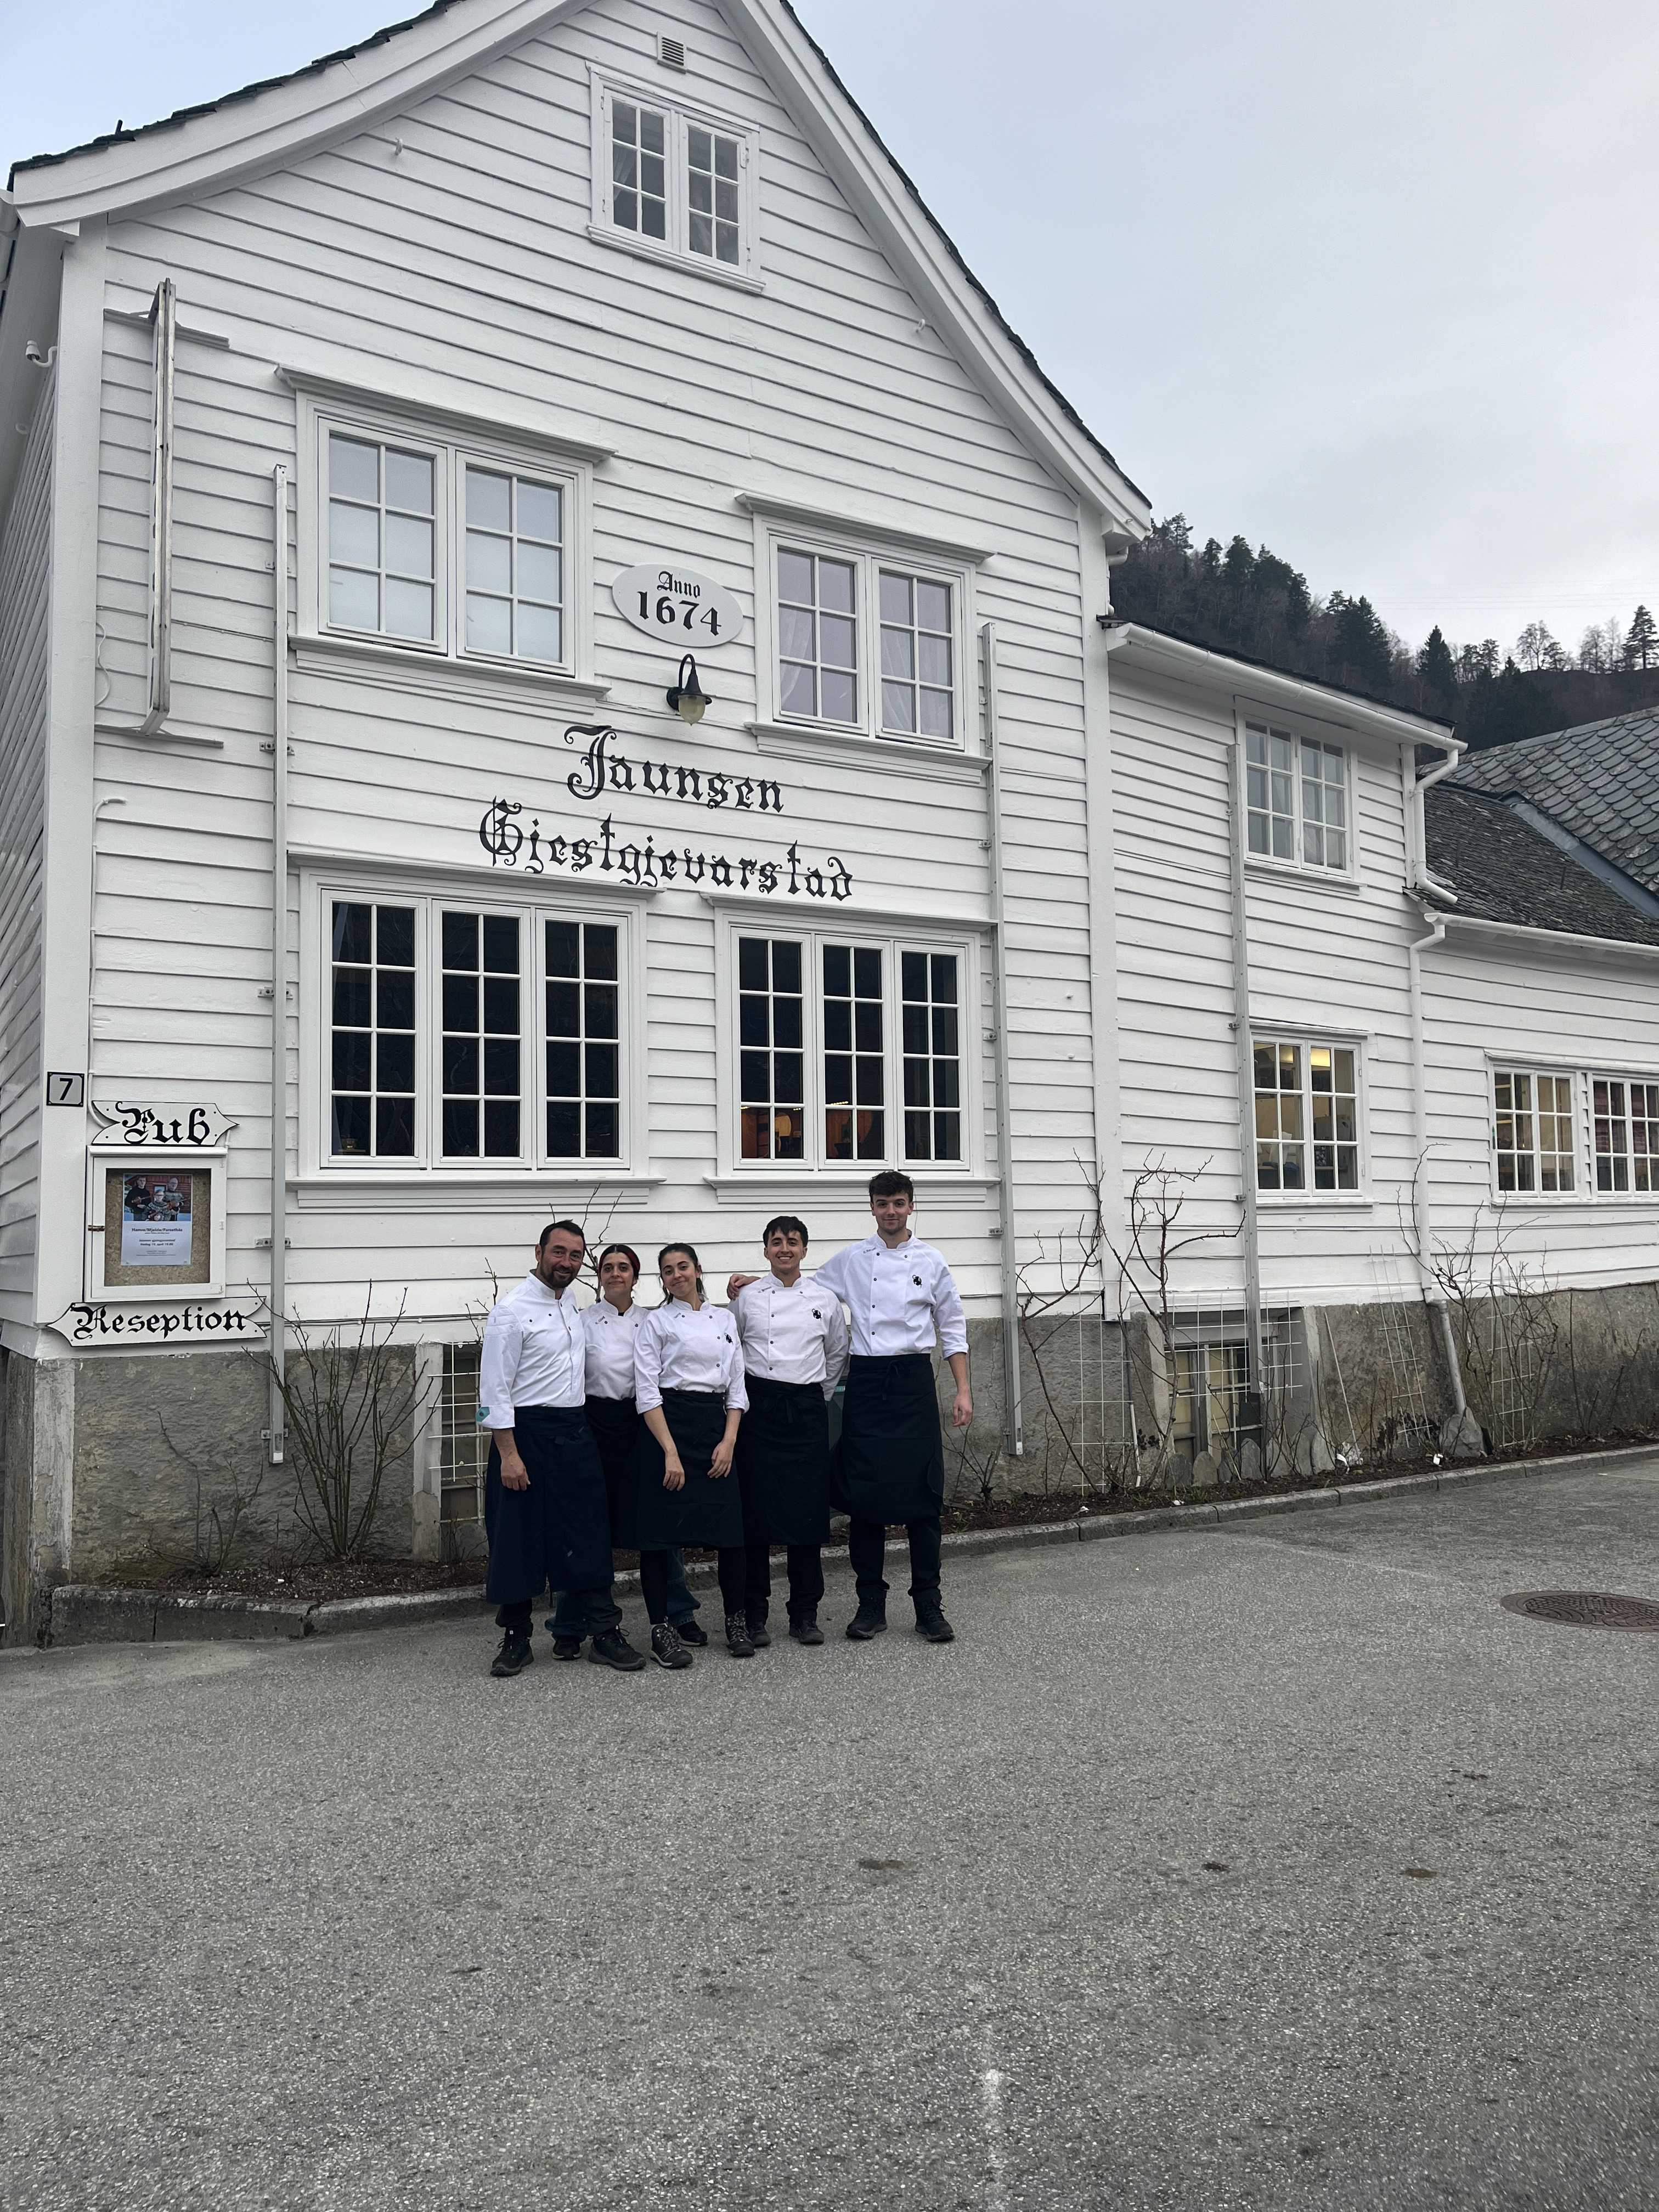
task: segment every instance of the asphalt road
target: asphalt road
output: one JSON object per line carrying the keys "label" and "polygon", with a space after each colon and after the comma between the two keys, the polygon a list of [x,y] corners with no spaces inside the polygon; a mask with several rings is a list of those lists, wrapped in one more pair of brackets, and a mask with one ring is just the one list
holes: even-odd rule
{"label": "asphalt road", "polygon": [[[15,2212],[416,2207],[708,2212],[1105,2212],[1105,2208],[1573,2208],[1648,2212],[1659,2203],[1658,1637],[1544,1626],[1499,1609],[1504,1592],[1565,1586],[1659,1596],[1658,1460],[1607,1474],[1546,1478],[1194,1532],[983,1558],[946,1574],[954,1647],[915,1639],[896,1594],[894,1631],[873,1645],[776,1646],[744,1663],[712,1648],[689,1674],[624,1677],[548,1658],[513,1683],[487,1678],[493,1631],[454,1625],[288,1645],[104,1648],[0,1656],[0,2201]],[[838,1628],[852,1605],[840,1581],[824,1610]]]}

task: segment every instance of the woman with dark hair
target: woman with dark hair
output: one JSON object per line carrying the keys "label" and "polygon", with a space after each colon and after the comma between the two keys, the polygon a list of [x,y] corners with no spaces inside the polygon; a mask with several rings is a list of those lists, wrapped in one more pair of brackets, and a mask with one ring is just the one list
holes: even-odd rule
{"label": "woman with dark hair", "polygon": [[[643,1310],[633,1299],[641,1267],[636,1252],[624,1243],[611,1243],[599,1255],[596,1268],[601,1296],[580,1314],[586,1344],[586,1418],[598,1446],[605,1480],[612,1546],[620,1551],[635,1548],[638,1472],[635,1458],[642,1425],[635,1402],[635,1345]],[[668,1607],[670,1621],[685,1642],[703,1646],[708,1638],[694,1618],[699,1604],[686,1585],[681,1553],[677,1548],[669,1554]],[[554,1656],[564,1662],[578,1658],[586,1632],[585,1615],[573,1594],[562,1593],[547,1626],[554,1638]]]}
{"label": "woman with dark hair", "polygon": [[637,1522],[641,1588],[651,1624],[653,1656],[665,1668],[690,1666],[692,1657],[668,1618],[668,1554],[671,1547],[697,1544],[716,1549],[728,1650],[735,1658],[754,1656],[745,1615],[745,1553],[741,1492],[730,1474],[738,1424],[747,1405],[741,1349],[732,1316],[706,1301],[697,1254],[689,1244],[675,1243],[663,1247],[658,1258],[665,1302],[640,1322],[635,1336],[635,1398],[647,1430],[638,1451]]}

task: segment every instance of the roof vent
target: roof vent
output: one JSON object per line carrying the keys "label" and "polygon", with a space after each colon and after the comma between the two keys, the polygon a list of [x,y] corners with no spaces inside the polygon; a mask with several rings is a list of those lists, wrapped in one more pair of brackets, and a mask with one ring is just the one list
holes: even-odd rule
{"label": "roof vent", "polygon": [[662,65],[683,72],[686,68],[686,52],[684,40],[659,33],[658,36],[659,60]]}

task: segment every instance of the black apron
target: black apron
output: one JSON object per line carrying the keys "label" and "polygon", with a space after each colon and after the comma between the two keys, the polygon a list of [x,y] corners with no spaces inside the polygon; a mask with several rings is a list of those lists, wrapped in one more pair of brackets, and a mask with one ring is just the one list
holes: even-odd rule
{"label": "black apron", "polygon": [[852,1358],[846,1385],[842,1432],[832,1469],[834,1503],[854,1519],[885,1525],[933,1517],[940,1513],[944,1490],[943,1437],[932,1362],[926,1354]]}
{"label": "black apron", "polygon": [[514,1435],[530,1482],[528,1491],[508,1490],[501,1481],[499,1449],[491,1443],[485,1491],[485,1524],[489,1544],[487,1598],[499,1606],[535,1600],[544,1588],[572,1591],[609,1590],[611,1580],[611,1537],[605,1480],[599,1455],[582,1407],[518,1407],[514,1412]]}
{"label": "black apron", "polygon": [[734,1474],[718,1480],[709,1474],[712,1454],[724,1435],[727,1410],[724,1394],[663,1390],[662,1410],[684,1470],[684,1487],[673,1492],[664,1487],[665,1455],[642,1419],[636,1450],[637,1544],[641,1551],[697,1546],[720,1549],[739,1547],[744,1543],[742,1494]]}
{"label": "black apron", "polygon": [[585,1411],[602,1463],[607,1496],[611,1544],[616,1549],[637,1549],[638,1471],[635,1455],[643,1425],[634,1400],[588,1396]]}
{"label": "black apron", "polygon": [[830,1504],[828,1409],[821,1385],[786,1383],[750,1376],[745,1382],[750,1402],[739,1429],[735,1462],[742,1498],[747,1544],[819,1545],[828,1540]]}

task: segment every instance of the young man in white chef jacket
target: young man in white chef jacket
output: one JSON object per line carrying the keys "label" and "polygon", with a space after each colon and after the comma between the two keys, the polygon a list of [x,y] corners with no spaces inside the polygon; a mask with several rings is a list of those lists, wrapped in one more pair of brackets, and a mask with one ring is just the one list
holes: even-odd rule
{"label": "young man in white chef jacket", "polygon": [[623,1671],[638,1671],[645,1660],[620,1634],[622,1615],[613,1599],[610,1521],[602,1464],[585,1413],[586,1344],[574,1287],[586,1256],[585,1234],[578,1224],[561,1220],[544,1231],[526,1280],[496,1303],[486,1323],[481,1357],[477,1419],[492,1437],[485,1495],[485,1518],[489,1549],[487,1595],[497,1603],[502,1640],[490,1672],[511,1678],[530,1663],[532,1602],[545,1586],[577,1594],[591,1636],[590,1659]]}
{"label": "young man in white chef jacket", "polygon": [[[856,1579],[859,1610],[845,1632],[851,1640],[866,1641],[886,1630],[884,1539],[887,1525],[902,1522],[908,1532],[917,1632],[936,1644],[955,1640],[940,1601],[941,1516],[944,1480],[943,1438],[930,1356],[937,1340],[954,1379],[953,1425],[964,1429],[973,1420],[965,1316],[944,1255],[911,1233],[915,1185],[899,1170],[883,1170],[872,1177],[868,1188],[876,1234],[833,1255],[817,1270],[812,1286],[838,1297],[849,1310],[851,1355],[835,1472],[836,1503],[850,1515],[849,1557]],[[729,1296],[756,1279],[734,1275]]]}
{"label": "young man in white chef jacket", "polygon": [[802,1645],[823,1644],[817,1615],[823,1591],[821,1547],[827,1539],[831,1501],[828,1408],[847,1366],[848,1332],[839,1299],[802,1274],[809,1234],[799,1218],[784,1215],[768,1222],[762,1240],[770,1272],[749,1282],[731,1302],[743,1352],[750,1407],[738,1436],[736,1462],[743,1497],[747,1552],[746,1614],[750,1638],[759,1646],[769,1642],[770,1548],[775,1542],[786,1546],[789,1635]]}

